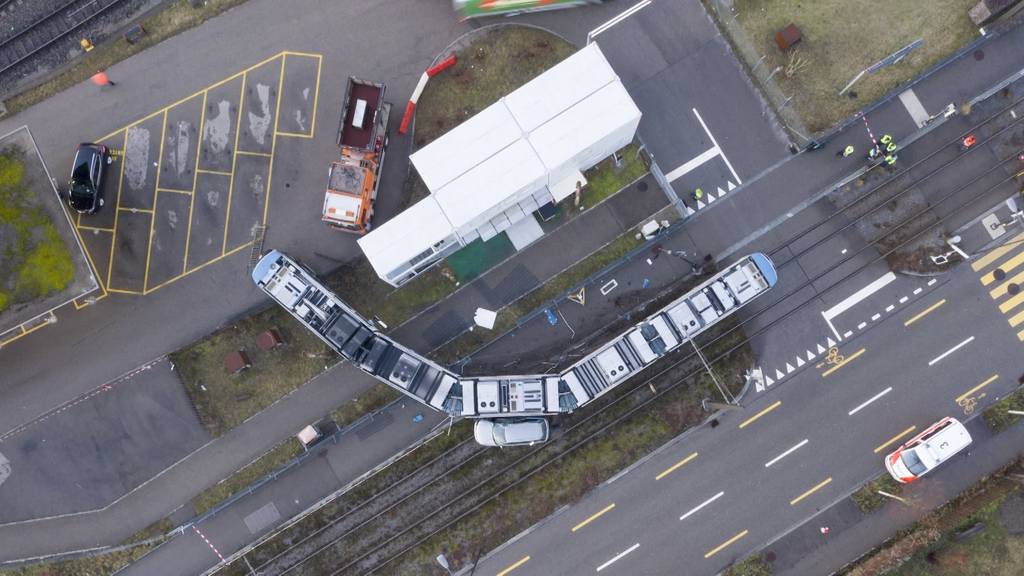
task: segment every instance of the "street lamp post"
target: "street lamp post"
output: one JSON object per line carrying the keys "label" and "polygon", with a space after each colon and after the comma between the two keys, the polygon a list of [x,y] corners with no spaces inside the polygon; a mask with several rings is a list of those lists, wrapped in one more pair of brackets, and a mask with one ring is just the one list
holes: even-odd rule
{"label": "street lamp post", "polygon": [[453,574],[450,568],[450,566],[445,554],[442,553],[437,555],[436,560],[439,565],[445,569],[450,576]]}

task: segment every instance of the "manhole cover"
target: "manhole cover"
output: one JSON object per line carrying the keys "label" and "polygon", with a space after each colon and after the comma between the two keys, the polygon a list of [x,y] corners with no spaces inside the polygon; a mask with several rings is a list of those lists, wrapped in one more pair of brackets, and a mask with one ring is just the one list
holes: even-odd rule
{"label": "manhole cover", "polygon": [[976,50],[973,54],[973,56],[976,61],[980,61],[984,59],[985,55],[985,54],[983,50]]}
{"label": "manhole cover", "polygon": [[1007,286],[1007,292],[1011,295],[1017,295],[1020,291],[1020,287],[1017,283],[1012,283]]}
{"label": "manhole cover", "polygon": [[998,281],[1002,281],[1006,276],[1006,272],[1000,268],[998,268],[993,271],[993,276],[994,280]]}
{"label": "manhole cover", "polygon": [[642,181],[637,183],[636,187],[640,192],[644,192],[648,190],[648,185],[646,182]]}

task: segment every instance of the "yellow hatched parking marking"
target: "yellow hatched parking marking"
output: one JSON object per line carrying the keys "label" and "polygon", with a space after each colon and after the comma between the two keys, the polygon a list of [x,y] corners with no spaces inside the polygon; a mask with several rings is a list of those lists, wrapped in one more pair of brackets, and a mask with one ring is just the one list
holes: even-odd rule
{"label": "yellow hatched parking marking", "polygon": [[150,225],[145,270],[144,268],[143,294],[147,291],[153,236],[154,236],[155,218],[153,211],[156,208],[157,202],[158,187],[163,166],[162,155],[166,133],[166,126],[168,117],[166,108],[165,107],[161,128],[161,137],[158,155],[160,161],[157,167],[153,200],[153,210],[150,210]]}
{"label": "yellow hatched parking marking", "polygon": [[236,121],[236,134],[234,148],[235,153],[232,157],[231,177],[229,177],[228,196],[226,207],[223,238],[222,243],[222,256],[225,252],[230,218],[231,198],[233,186],[233,177],[236,170],[236,166],[238,155],[247,154],[237,149],[238,144],[242,114],[244,107],[245,91],[245,87],[247,80],[247,73],[242,75],[240,90],[240,96],[238,110],[238,115]]}
{"label": "yellow hatched parking marking", "polygon": [[[118,216],[120,209],[120,201],[123,182],[124,168],[125,162],[120,162],[120,170],[118,180],[117,193],[115,203],[115,213],[110,251],[107,266],[107,271],[105,285],[108,292],[110,291],[110,279],[114,261],[116,241],[116,235],[118,220]],[[123,130],[124,149],[127,149],[127,129]]]}
{"label": "yellow hatched parking marking", "polygon": [[193,189],[190,200],[188,222],[186,231],[186,235],[183,259],[182,276],[187,272],[188,253],[190,244],[191,225],[195,200],[195,192],[198,182],[198,175],[201,171],[198,168],[202,145],[202,137],[205,120],[205,112],[209,90],[203,92],[203,99],[201,107],[201,116],[198,131],[200,135],[199,142],[197,146],[196,157],[194,172],[196,175],[193,179]]}
{"label": "yellow hatched parking marking", "polygon": [[[269,164],[267,180],[264,196],[264,208],[261,222],[265,225],[270,201],[270,195],[274,164],[273,159],[273,155],[276,148],[277,138],[273,138],[271,145],[271,160]],[[278,93],[274,122],[274,132],[278,132],[280,113],[281,97],[285,68],[287,60],[287,53],[282,58],[277,95]]]}

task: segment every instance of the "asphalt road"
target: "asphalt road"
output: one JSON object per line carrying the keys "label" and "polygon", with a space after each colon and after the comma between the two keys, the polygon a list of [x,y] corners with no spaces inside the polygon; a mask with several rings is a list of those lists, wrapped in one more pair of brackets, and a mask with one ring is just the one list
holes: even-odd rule
{"label": "asphalt road", "polygon": [[[978,273],[963,265],[920,297],[915,305],[845,342],[838,351],[850,360],[841,365],[807,366],[784,385],[760,396],[742,410],[722,414],[717,427],[701,426],[660,450],[657,455],[605,485],[481,564],[478,573],[497,573],[529,555],[530,559],[508,574],[579,574],[597,570],[626,550],[631,552],[598,571],[611,574],[678,574],[681,559],[686,559],[688,574],[712,574],[857,488],[863,481],[883,471],[882,456],[899,444],[890,439],[911,437],[910,426],[918,432],[943,416],[964,416],[955,399],[996,375],[995,379],[972,395],[987,394],[976,406],[981,411],[988,401],[1016,387],[1019,364],[1015,359],[1020,343],[978,282]],[[907,322],[942,299],[945,305],[906,326]],[[943,470],[938,469],[920,483],[942,483]],[[573,532],[573,528],[613,504],[613,508]],[[969,338],[973,339],[952,353],[942,356]]]}

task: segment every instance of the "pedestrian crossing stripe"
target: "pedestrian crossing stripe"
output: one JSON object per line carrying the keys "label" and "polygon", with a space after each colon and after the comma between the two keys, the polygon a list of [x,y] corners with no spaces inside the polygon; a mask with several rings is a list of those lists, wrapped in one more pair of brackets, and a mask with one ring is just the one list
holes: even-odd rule
{"label": "pedestrian crossing stripe", "polygon": [[1010,284],[1019,284],[1024,282],[1024,272],[1021,272],[1007,280],[997,287],[989,292],[993,299],[998,298],[1008,293],[1008,288]]}
{"label": "pedestrian crossing stripe", "polygon": [[[1009,273],[1022,264],[1024,264],[1024,251],[999,266],[998,269],[1003,271],[1005,273]],[[985,274],[981,279],[982,284],[987,286],[988,285],[995,281],[995,270]]]}
{"label": "pedestrian crossing stripe", "polygon": [[1008,321],[1011,327],[1015,327],[1024,322],[1024,310],[1011,317]]}
{"label": "pedestrian crossing stripe", "polygon": [[974,271],[978,272],[990,265],[1007,253],[1019,246],[1018,242],[1024,239],[1024,232],[1015,236],[1003,245],[994,249],[984,256],[972,262],[971,266]]}
{"label": "pedestrian crossing stripe", "polygon": [[1024,291],[1015,296],[1001,303],[999,307],[1000,312],[1004,314],[1024,302]]}

